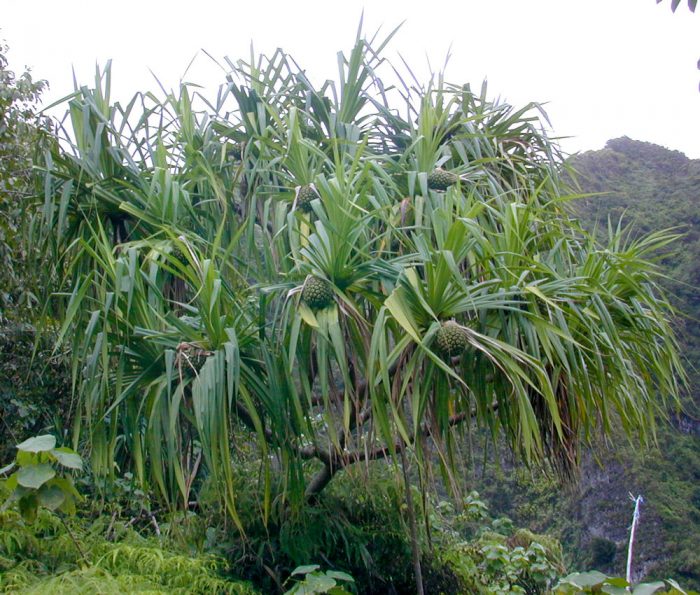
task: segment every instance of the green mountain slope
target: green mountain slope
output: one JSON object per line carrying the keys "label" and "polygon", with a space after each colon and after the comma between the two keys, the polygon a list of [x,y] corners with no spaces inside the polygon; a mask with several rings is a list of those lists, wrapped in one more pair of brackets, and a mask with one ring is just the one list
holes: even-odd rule
{"label": "green mountain slope", "polygon": [[692,398],[686,403],[696,419],[700,400],[700,378],[695,371],[700,365],[700,160],[690,160],[680,152],[623,137],[608,142],[605,148],[599,151],[590,151],[576,157],[572,162],[579,175],[584,192],[605,193],[582,201],[576,206],[582,221],[587,226],[605,226],[609,217],[614,223],[622,217],[632,228],[632,233],[648,233],[655,230],[676,227],[685,235],[663,262],[664,272],[670,277],[666,287],[676,296],[676,306],[684,316],[679,319],[679,335],[685,347],[689,372],[691,376]]}
{"label": "green mountain slope", "polygon": [[571,160],[584,193],[603,193],[578,202],[575,208],[583,226],[605,232],[609,220],[615,224],[621,219],[634,235],[676,226],[684,235],[661,260],[662,271],[668,276],[666,284],[681,315],[678,319],[678,335],[684,350],[690,381],[682,413],[672,416],[673,425],[661,424],[658,448],[644,451],[625,441],[600,446],[596,461],[593,454],[584,453],[580,480],[575,486],[563,487],[546,477],[534,476],[503,457],[493,457],[501,464],[479,467],[471,486],[481,491],[493,508],[536,531],[551,532],[562,540],[573,569],[593,568],[624,576],[628,534],[633,508],[628,494],[642,494],[645,499],[634,561],[636,579],[675,577],[686,586],[700,589],[700,402],[700,179],[700,160],[690,160],[681,153],[648,143],[622,138],[609,141],[604,149],[584,153]]}

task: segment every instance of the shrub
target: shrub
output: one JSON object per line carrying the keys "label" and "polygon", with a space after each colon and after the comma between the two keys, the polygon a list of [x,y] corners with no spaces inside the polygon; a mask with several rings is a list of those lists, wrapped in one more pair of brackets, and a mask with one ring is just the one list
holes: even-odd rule
{"label": "shrub", "polygon": [[34,523],[29,525],[14,511],[0,512],[0,525],[4,529],[0,533],[0,593],[44,593],[72,595],[97,593],[112,594],[132,592],[224,594],[253,595],[257,592],[248,584],[225,578],[226,566],[221,559],[207,555],[190,556],[171,551],[157,540],[145,539],[129,528],[120,531],[120,540],[114,543],[106,540],[100,524],[91,525],[84,520],[72,520],[72,531],[87,556],[83,559],[71,544],[62,524],[55,515],[45,510],[40,510]]}
{"label": "shrub", "polygon": [[0,461],[6,461],[14,456],[15,445],[24,437],[51,431],[65,437],[70,427],[72,414],[70,369],[66,359],[62,353],[54,353],[51,336],[47,334],[39,338],[34,328],[30,324],[8,323],[0,326]]}

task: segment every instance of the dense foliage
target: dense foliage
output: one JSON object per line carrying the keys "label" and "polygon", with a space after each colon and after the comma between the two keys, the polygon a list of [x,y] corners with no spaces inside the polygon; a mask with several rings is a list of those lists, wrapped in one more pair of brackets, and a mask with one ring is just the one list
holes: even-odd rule
{"label": "dense foliage", "polygon": [[688,416],[685,421],[692,426],[699,416],[700,406],[700,323],[700,293],[697,289],[700,285],[700,160],[691,160],[681,153],[648,143],[621,138],[609,141],[603,150],[584,153],[576,158],[573,164],[580,174],[579,179],[585,191],[598,194],[577,204],[577,214],[589,229],[606,225],[608,220],[615,222],[621,219],[629,224],[629,234],[638,237],[663,229],[676,228],[683,236],[665,252],[661,264],[666,279],[662,281],[680,315],[677,320],[683,353],[691,379],[689,383],[690,392],[684,404]]}
{"label": "dense foliage", "polygon": [[16,512],[0,512],[2,531],[0,543],[0,593],[46,593],[71,595],[100,593],[119,594],[128,592],[225,594],[252,595],[258,592],[248,584],[221,576],[225,566],[220,559],[204,555],[193,557],[170,549],[162,541],[144,538],[131,529],[122,527],[112,528],[112,537],[105,539],[104,534],[108,528],[99,522],[81,525],[73,522],[73,537],[78,540],[80,551],[71,539],[64,526],[55,516],[43,511],[32,525],[26,525]]}
{"label": "dense foliage", "polygon": [[[27,322],[15,321],[0,325],[0,434],[0,463],[7,463],[15,456],[15,446],[27,437],[39,434],[48,429],[59,436],[69,436],[72,414],[70,370],[63,353],[56,353],[50,335],[38,336],[33,326]],[[14,310],[10,318],[23,317]]]}
{"label": "dense foliage", "polygon": [[700,353],[700,304],[697,300],[700,277],[700,161],[688,159],[681,153],[648,143],[622,138],[609,141],[604,149],[576,155],[572,163],[583,191],[595,194],[574,204],[576,213],[585,227],[605,235],[609,219],[615,226],[621,217],[632,238],[673,226],[683,235],[674,245],[659,254],[663,283],[680,315],[674,320],[690,380],[683,398],[683,411],[672,417],[673,424],[659,427],[657,448],[641,450],[620,436],[608,445],[601,444],[595,455],[585,455],[577,486],[562,487],[550,478],[531,474],[525,469],[514,467],[511,459],[500,451],[483,469],[477,457],[474,478],[468,483],[478,488],[497,512],[511,516],[518,523],[558,537],[569,555],[569,567],[580,570],[592,568],[619,576],[625,569],[630,514],[629,491],[645,497],[635,559],[635,576],[647,580],[672,576],[688,587],[700,589],[700,438],[698,421]]}
{"label": "dense foliage", "polygon": [[[265,490],[260,506],[264,520],[317,495],[337,472],[354,463],[409,452],[426,466],[426,447],[437,449],[447,481],[455,467],[456,432],[473,423],[502,433],[512,449],[530,463],[546,457],[565,470],[576,464],[576,444],[616,421],[644,439],[659,408],[676,396],[680,366],[663,299],[647,256],[673,239],[664,233],[629,242],[616,233],[601,248],[571,221],[562,207],[568,197],[560,179],[561,161],[528,106],[519,110],[439,80],[423,88],[404,87],[406,118],[392,109],[378,71],[387,65],[362,37],[347,58],[341,62],[339,88],[329,82],[317,90],[285,54],[235,64],[215,104],[196,112],[187,86],[158,104],[152,95],[139,95],[125,107],[109,102],[109,71],[97,77],[95,89],[80,88],[70,102],[70,128],[47,160],[43,221],[46,251],[65,275],[60,340],[70,341],[81,412],[74,439],[88,438],[93,472],[111,478],[116,467],[132,470],[142,486],[153,486],[170,507],[187,506],[206,477],[239,527],[231,462],[236,444],[235,423],[246,425],[257,441]],[[455,351],[446,353],[439,338],[449,323]],[[322,466],[311,478],[306,470],[314,459]]]}
{"label": "dense foliage", "polygon": [[31,265],[36,252],[31,240],[31,233],[28,218],[30,199],[35,193],[36,176],[33,170],[33,162],[49,142],[50,123],[38,114],[36,105],[47,85],[46,81],[35,81],[27,70],[19,76],[9,69],[6,55],[9,48],[0,42],[0,164],[0,256],[0,324],[8,315],[16,319],[22,312],[36,308],[42,295],[37,296],[36,272]]}
{"label": "dense foliage", "polygon": [[[338,80],[316,87],[284,52],[229,64],[228,80],[213,103],[186,85],[162,98],[140,93],[126,105],[110,102],[110,67],[72,95],[57,142],[42,142],[37,203],[25,211],[33,255],[43,257],[40,286],[53,293],[39,322],[57,334],[53,356],[67,352],[73,400],[51,429],[57,436],[72,421],[72,443],[91,464],[81,487],[90,497],[71,536],[82,565],[45,567],[29,579],[17,568],[30,554],[5,555],[12,589],[91,589],[92,580],[117,581],[107,588],[183,588],[174,568],[197,574],[205,591],[248,589],[225,581],[222,559],[267,591],[318,587],[376,592],[545,593],[564,571],[559,544],[488,516],[476,496],[460,497],[462,464],[472,432],[487,431],[527,465],[542,463],[568,476],[578,464],[578,446],[598,435],[632,434],[644,444],[655,432],[654,419],[677,401],[683,373],[657,269],[650,258],[675,238],[667,231],[628,239],[619,229],[600,241],[570,218],[563,159],[542,128],[539,105],[516,108],[436,77],[428,83],[387,85],[380,76],[392,67],[380,55],[389,39],[369,43],[360,34],[349,57],[340,56]],[[25,489],[47,490],[37,473],[59,468],[54,446],[22,457],[4,489],[21,488],[15,502],[34,498]],[[112,544],[117,526],[153,533],[165,549],[179,540],[194,556],[172,555],[141,542],[134,551]],[[459,506],[435,502],[436,470]],[[157,569],[103,566],[123,553]],[[93,535],[89,517],[107,518],[111,520]],[[30,530],[8,511],[5,523],[17,523],[17,535]],[[37,509],[39,521],[66,520]],[[218,553],[216,562],[200,557],[202,550]],[[80,552],[80,539],[90,541],[89,554]],[[7,537],[5,548],[23,538]]]}
{"label": "dense foliage", "polygon": [[[141,524],[114,508],[100,508],[99,502],[85,505],[80,517],[67,521],[68,531],[57,517],[41,509],[35,521],[29,525],[15,511],[0,512],[0,592],[24,593],[45,592],[107,593],[143,589],[159,592],[255,593],[253,587],[230,576],[248,575],[264,593],[283,592],[336,593],[320,589],[334,581],[355,592],[355,582],[362,593],[415,593],[411,569],[411,548],[402,512],[403,495],[389,473],[374,475],[370,493],[358,481],[341,479],[326,496],[318,509],[310,509],[300,518],[287,520],[274,539],[260,526],[249,526],[250,532],[246,541],[219,525],[209,526],[203,516],[173,516],[166,522]],[[449,502],[426,501],[432,536],[430,545],[425,544],[425,589],[431,593],[537,594],[549,591],[563,571],[561,547],[553,540],[515,527],[506,517],[493,518],[475,492],[465,498],[459,514]],[[327,570],[316,565],[299,565],[299,560],[319,560]],[[252,488],[250,483],[240,486],[243,493]],[[129,499],[122,496],[120,505],[128,505]]]}

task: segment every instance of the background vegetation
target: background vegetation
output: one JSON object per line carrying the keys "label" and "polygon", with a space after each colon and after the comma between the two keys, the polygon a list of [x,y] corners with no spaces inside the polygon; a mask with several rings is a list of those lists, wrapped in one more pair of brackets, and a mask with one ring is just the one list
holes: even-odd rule
{"label": "background vegetation", "polygon": [[700,394],[698,390],[700,311],[698,287],[700,280],[700,161],[687,159],[683,154],[648,143],[622,138],[609,141],[604,149],[577,155],[572,162],[583,190],[597,195],[576,203],[576,213],[586,227],[604,233],[609,220],[626,222],[633,236],[674,226],[684,233],[680,240],[662,255],[660,265],[667,277],[664,282],[680,314],[676,323],[690,379],[682,413],[672,416],[672,426],[660,426],[658,448],[640,451],[621,438],[609,443],[600,443],[596,455],[585,456],[578,484],[564,489],[543,475],[534,477],[526,470],[515,467],[503,451],[495,458],[501,465],[500,469],[492,462],[480,468],[471,484],[477,487],[495,509],[538,531],[550,533],[560,538],[574,568],[592,568],[619,575],[624,571],[629,510],[625,504],[628,492],[645,495],[637,557],[639,571],[652,578],[674,576],[690,587],[700,589],[700,515],[698,486],[700,475],[698,407]]}

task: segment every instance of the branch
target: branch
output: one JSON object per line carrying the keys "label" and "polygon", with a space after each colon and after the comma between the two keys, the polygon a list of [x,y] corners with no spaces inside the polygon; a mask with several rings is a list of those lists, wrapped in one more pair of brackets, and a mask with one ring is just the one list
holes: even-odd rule
{"label": "branch", "polygon": [[324,464],[323,468],[314,476],[308,485],[305,494],[307,501],[313,503],[317,500],[318,496],[329,483],[339,469],[339,467],[334,467]]}
{"label": "branch", "polygon": [[[311,480],[306,490],[305,495],[307,499],[314,500],[328,484],[338,471],[350,465],[360,462],[389,458],[393,453],[400,452],[407,446],[402,440],[397,440],[392,449],[385,445],[369,450],[359,449],[351,452],[341,453],[335,452],[333,446],[329,444],[327,448],[322,448],[315,444],[301,447],[292,447],[300,457],[307,460],[317,459],[323,463],[323,467]],[[243,404],[236,402],[236,412],[241,422],[253,432],[258,432],[251,414]],[[357,427],[364,425],[371,415],[371,407],[364,407],[351,421],[350,432]],[[469,412],[463,412],[450,417],[448,424],[453,427],[476,416],[477,412],[474,408]],[[365,399],[369,388],[369,379],[362,379],[354,388],[355,396],[358,401]],[[265,441],[274,446],[275,442],[272,431],[268,428],[263,427],[263,434]],[[395,374],[400,365],[400,361],[396,361],[389,369],[389,375]],[[429,426],[424,425],[421,432],[422,437],[427,437],[431,434]],[[344,449],[347,443],[347,433],[343,432],[340,443]],[[497,402],[493,402],[490,410],[495,411],[498,407]]]}
{"label": "branch", "polygon": [[[307,459],[317,458],[330,465],[331,463],[331,451],[326,451],[313,444],[312,446],[296,447],[297,452],[302,458]],[[258,431],[256,427],[252,416],[250,412],[242,403],[236,401],[236,412],[239,419],[248,429],[254,432]],[[360,411],[359,415],[351,420],[351,429],[364,424],[371,414],[371,408],[365,407]],[[366,378],[358,382],[354,390],[357,401],[365,398],[369,387],[369,382]],[[274,446],[274,438],[272,430],[263,426],[263,434],[267,443]],[[398,362],[395,362],[389,369],[389,374],[394,374],[398,368]],[[347,441],[347,436],[343,433],[341,443],[344,447]]]}
{"label": "branch", "polygon": [[[323,452],[314,447],[306,447],[300,450],[300,454],[306,458],[318,458],[324,461],[324,466],[311,480],[306,490],[305,495],[308,500],[314,501],[331,480],[337,472],[346,467],[359,462],[386,459],[396,453],[402,453],[408,445],[402,440],[397,440],[393,446],[393,450],[386,445],[377,447],[371,450],[358,450],[340,455],[332,452]],[[477,411],[475,407],[469,412],[464,412],[451,416],[448,423],[449,427],[454,427],[469,419],[476,417]],[[425,424],[420,432],[423,437],[430,437],[430,428]],[[491,411],[496,411],[499,404],[495,401],[490,406]]]}

